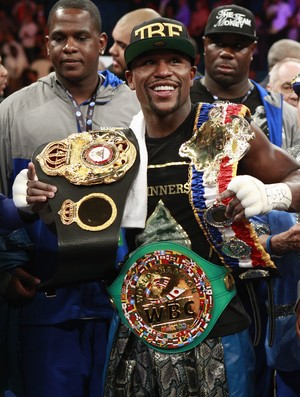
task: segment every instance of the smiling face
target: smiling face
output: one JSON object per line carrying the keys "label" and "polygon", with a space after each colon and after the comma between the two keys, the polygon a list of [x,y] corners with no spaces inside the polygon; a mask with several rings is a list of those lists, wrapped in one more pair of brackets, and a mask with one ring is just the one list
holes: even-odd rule
{"label": "smiling face", "polygon": [[181,53],[173,51],[161,51],[149,52],[140,56],[131,62],[131,70],[126,72],[126,77],[130,88],[136,90],[136,94],[141,104],[144,114],[148,113],[161,118],[178,113],[180,113],[180,119],[185,118],[190,110],[190,91],[196,71],[196,67],[191,66],[190,60]]}
{"label": "smiling face", "polygon": [[256,45],[257,44],[242,36],[234,34],[223,34],[204,38],[205,64],[206,73],[216,82],[223,87],[227,87],[240,82],[248,78],[250,65],[252,59],[252,55]]}
{"label": "smiling face", "polygon": [[59,8],[53,16],[49,28],[49,34],[46,38],[46,44],[49,55],[59,79],[64,86],[68,89],[75,84],[87,85],[87,86],[95,84],[97,77],[99,54],[106,47],[107,41],[107,35],[99,32],[92,20],[90,14],[86,11],[78,9],[63,9]]}

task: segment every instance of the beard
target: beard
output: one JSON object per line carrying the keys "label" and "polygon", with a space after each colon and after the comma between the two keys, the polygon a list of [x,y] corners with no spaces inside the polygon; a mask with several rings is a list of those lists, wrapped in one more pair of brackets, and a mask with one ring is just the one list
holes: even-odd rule
{"label": "beard", "polygon": [[181,106],[181,95],[179,91],[179,94],[175,103],[172,107],[168,107],[163,109],[156,105],[149,94],[147,94],[147,98],[149,106],[152,112],[156,114],[158,117],[163,118],[168,116],[176,112]]}

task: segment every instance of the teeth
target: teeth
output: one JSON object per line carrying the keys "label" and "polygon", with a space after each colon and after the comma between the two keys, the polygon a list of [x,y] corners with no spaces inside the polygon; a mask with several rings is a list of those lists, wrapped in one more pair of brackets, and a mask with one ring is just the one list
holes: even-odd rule
{"label": "teeth", "polygon": [[155,91],[173,91],[174,89],[174,87],[170,86],[157,86],[159,87],[155,87],[154,90]]}

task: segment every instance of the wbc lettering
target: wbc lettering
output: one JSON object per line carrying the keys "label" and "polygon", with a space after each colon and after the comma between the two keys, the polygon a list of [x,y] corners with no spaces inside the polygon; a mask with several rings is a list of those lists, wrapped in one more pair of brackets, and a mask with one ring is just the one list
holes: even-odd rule
{"label": "wbc lettering", "polygon": [[165,318],[164,314],[167,314],[168,320],[173,320],[178,319],[183,316],[186,321],[189,318],[194,316],[194,311],[192,307],[194,303],[193,301],[189,301],[184,304],[185,305],[181,308],[179,303],[177,302],[168,303],[164,306],[156,307],[158,306],[153,306],[150,308],[144,308],[145,314],[150,325],[156,322],[161,322]]}

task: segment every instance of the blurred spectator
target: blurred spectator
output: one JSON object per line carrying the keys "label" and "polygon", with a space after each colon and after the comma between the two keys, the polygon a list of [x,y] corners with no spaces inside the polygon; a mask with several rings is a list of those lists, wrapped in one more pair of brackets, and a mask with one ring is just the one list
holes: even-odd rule
{"label": "blurred spectator", "polygon": [[287,36],[289,25],[289,19],[292,15],[292,9],[290,4],[282,0],[270,0],[270,2],[266,4],[265,9],[266,17],[269,22],[269,46],[278,40],[288,37]]}
{"label": "blurred spectator", "polygon": [[190,23],[188,26],[188,30],[191,37],[196,41],[197,47],[198,60],[197,60],[196,64],[198,67],[198,69],[204,69],[204,65],[203,65],[201,57],[203,53],[203,42],[202,38],[204,33],[204,31],[210,11],[207,0],[197,0],[193,6],[191,13]]}
{"label": "blurred spectator", "polygon": [[44,7],[44,4],[40,3],[38,5],[37,3],[36,14],[36,20],[39,27],[43,27],[43,30],[47,29],[46,28],[47,23],[46,18]]}
{"label": "blurred spectator", "polygon": [[37,54],[36,39],[37,39],[38,27],[37,23],[34,21],[33,16],[32,14],[28,12],[24,17],[19,32],[19,37],[22,45],[25,51],[27,58],[30,64],[33,60],[34,60]]}
{"label": "blurred spectator", "polygon": [[[267,56],[268,72],[270,72],[273,66],[280,61],[286,58],[295,58],[300,59],[300,43],[296,41],[289,39],[281,39],[276,42],[269,48]],[[269,80],[269,73],[260,83],[265,88]]]}
{"label": "blurred spectator", "polygon": [[191,10],[190,8],[187,0],[178,0],[178,9],[176,13],[175,14],[175,19],[181,22],[186,26],[187,26],[190,24],[191,14]]}
{"label": "blurred spectator", "polygon": [[5,11],[5,10],[0,8],[0,28],[1,36],[7,32],[11,32],[14,33],[17,31],[17,27],[14,23],[11,17],[9,17]]}
{"label": "blurred spectator", "polygon": [[295,3],[295,7],[293,11],[293,15],[290,17],[289,22],[289,28],[287,37],[290,39],[294,40],[299,41],[300,37],[300,0],[296,0]]}
{"label": "blurred spectator", "polygon": [[4,37],[4,43],[2,47],[2,53],[4,65],[8,71],[10,78],[9,93],[11,93],[23,87],[20,84],[20,78],[25,68],[27,68],[29,65],[25,52],[22,45],[17,41],[12,33],[8,32]]}
{"label": "blurred spectator", "polygon": [[191,12],[190,24],[188,26],[188,30],[190,35],[197,41],[199,47],[199,42],[202,41],[205,26],[207,22],[208,17],[210,13],[210,10],[208,6],[207,0],[197,0],[195,3]]}
{"label": "blurred spectator", "polygon": [[161,0],[160,2],[159,9],[159,13],[164,17],[172,19],[175,19],[175,15],[177,10],[177,5],[175,1],[165,0]]}
{"label": "blurred spectator", "polygon": [[21,25],[24,20],[24,19],[27,14],[31,14],[32,16],[36,10],[36,4],[34,1],[30,0],[20,0],[15,3],[15,4],[12,10],[12,14],[17,24]]}
{"label": "blurred spectator", "polygon": [[32,69],[33,68],[29,67],[25,69],[24,70],[21,76],[21,81],[22,87],[28,86],[29,85],[37,81],[38,75],[37,71]]}
{"label": "blurred spectator", "polygon": [[34,61],[30,64],[30,68],[35,71],[37,72],[37,79],[38,79],[47,75],[52,71],[53,66],[47,54],[46,46],[42,44],[39,48],[39,53]]}
{"label": "blurred spectator", "polygon": [[288,39],[282,39],[273,44],[269,49],[267,57],[269,72],[275,64],[280,61],[287,57],[300,59],[300,43],[296,41]]}

